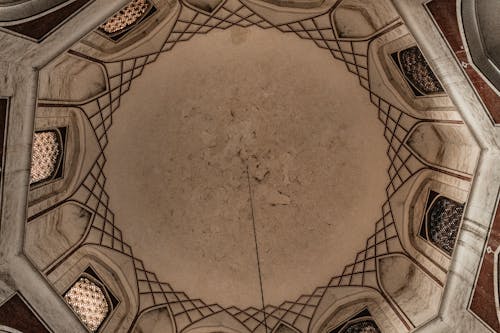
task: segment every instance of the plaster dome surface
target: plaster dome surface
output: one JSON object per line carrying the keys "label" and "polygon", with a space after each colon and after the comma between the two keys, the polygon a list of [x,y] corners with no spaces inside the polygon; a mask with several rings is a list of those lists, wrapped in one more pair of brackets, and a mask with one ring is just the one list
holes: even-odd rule
{"label": "plaster dome surface", "polygon": [[356,78],[326,52],[295,36],[254,28],[233,28],[194,38],[163,55],[136,80],[113,119],[113,126],[109,133],[110,144],[106,149],[108,160],[105,171],[109,180],[110,205],[114,209],[117,225],[123,231],[137,255],[163,279],[192,295],[228,306],[259,306],[261,299],[257,264],[256,239],[266,303],[277,304],[308,292],[327,282],[331,276],[339,275],[373,231],[374,223],[384,201],[388,167],[387,148],[377,110]]}

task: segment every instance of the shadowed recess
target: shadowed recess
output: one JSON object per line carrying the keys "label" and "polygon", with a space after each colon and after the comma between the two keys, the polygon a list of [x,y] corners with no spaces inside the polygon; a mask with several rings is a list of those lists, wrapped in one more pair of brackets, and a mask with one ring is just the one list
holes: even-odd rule
{"label": "shadowed recess", "polygon": [[28,306],[18,294],[16,294],[3,304],[0,308],[0,324],[16,329],[24,333],[48,333],[50,332],[34,313],[32,309]]}
{"label": "shadowed recess", "polygon": [[68,5],[33,20],[15,25],[3,27],[3,28],[22,35],[38,42],[42,41],[45,38],[61,24],[75,14],[86,5],[92,1],[90,0],[76,0]]}

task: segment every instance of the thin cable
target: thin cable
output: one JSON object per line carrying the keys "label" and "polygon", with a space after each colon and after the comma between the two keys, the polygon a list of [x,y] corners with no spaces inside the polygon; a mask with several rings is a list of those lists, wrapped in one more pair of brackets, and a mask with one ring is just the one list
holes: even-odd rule
{"label": "thin cable", "polygon": [[268,328],[266,320],[265,304],[264,297],[261,272],[260,263],[260,259],[258,246],[256,228],[254,211],[253,196],[250,180],[250,177],[248,165],[246,167],[248,182],[250,201],[252,220],[254,234],[254,238],[257,260],[257,264],[259,276],[260,291],[261,293],[262,310],[264,317],[264,324],[266,333],[268,333]]}

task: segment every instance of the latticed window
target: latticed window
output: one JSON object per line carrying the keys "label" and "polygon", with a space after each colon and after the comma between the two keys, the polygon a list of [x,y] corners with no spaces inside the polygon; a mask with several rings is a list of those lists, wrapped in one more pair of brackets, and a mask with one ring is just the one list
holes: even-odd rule
{"label": "latticed window", "polygon": [[372,320],[363,320],[361,321],[348,323],[345,328],[340,332],[344,333],[381,333],[378,327],[374,321]]}
{"label": "latticed window", "polygon": [[367,308],[363,310],[336,328],[329,332],[332,333],[382,333],[374,320],[373,320],[371,315]]}
{"label": "latticed window", "polygon": [[50,130],[46,131],[35,132],[33,141],[31,165],[30,184],[35,184],[54,179],[60,170],[63,151],[63,140],[61,130]]}
{"label": "latticed window", "polygon": [[451,255],[454,247],[464,210],[464,205],[440,195],[433,203],[429,209],[427,215],[427,235],[429,240],[448,254]]}
{"label": "latticed window", "polygon": [[64,298],[65,300],[85,325],[91,332],[96,332],[108,315],[111,307],[105,295],[105,291],[88,277],[82,277],[65,293]]}
{"label": "latticed window", "polygon": [[141,21],[154,10],[154,7],[149,0],[133,0],[125,7],[115,14],[99,27],[99,30],[114,40],[118,40],[120,38],[135,25]]}
{"label": "latticed window", "polygon": [[420,231],[420,236],[428,241],[449,255],[451,255],[453,251],[464,212],[464,204],[457,202],[434,191],[430,191],[427,200],[425,212]]}
{"label": "latticed window", "polygon": [[404,50],[397,52],[392,55],[397,63],[405,78],[411,87],[415,95],[420,96],[438,93],[443,93],[444,89],[428,64],[420,50],[417,46],[413,46]]}

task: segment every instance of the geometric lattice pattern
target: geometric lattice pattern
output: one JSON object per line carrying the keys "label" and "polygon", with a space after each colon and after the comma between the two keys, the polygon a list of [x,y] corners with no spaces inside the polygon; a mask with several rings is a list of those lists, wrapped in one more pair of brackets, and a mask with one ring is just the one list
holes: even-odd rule
{"label": "geometric lattice pattern", "polygon": [[126,6],[100,26],[100,29],[104,32],[108,34],[113,34],[121,31],[135,23],[145,15],[151,7],[150,1],[146,0],[134,0]]}
{"label": "geometric lattice pattern", "polygon": [[416,45],[399,52],[399,61],[404,75],[408,82],[423,95],[445,92],[443,88],[431,69],[420,50]]}
{"label": "geometric lattice pattern", "polygon": [[[93,213],[91,227],[80,245],[91,244],[114,250],[128,257],[134,265],[139,303],[138,316],[152,309],[166,307],[172,315],[177,332],[211,315],[222,312],[230,315],[252,332],[267,333],[284,324],[300,332],[307,332],[312,318],[328,290],[342,286],[360,286],[381,290],[377,282],[376,262],[379,257],[392,253],[406,253],[401,245],[392,210],[390,200],[394,193],[419,171],[431,167],[415,157],[405,144],[409,134],[422,120],[415,117],[393,105],[372,90],[368,69],[368,53],[371,41],[387,31],[383,30],[366,40],[339,40],[332,25],[332,10],[321,14],[314,13],[293,22],[276,25],[237,0],[226,0],[210,13],[180,3],[180,9],[170,31],[156,52],[122,60],[106,62],[75,51],[69,51],[72,55],[81,57],[104,66],[110,89],[82,105],[74,105],[82,110],[94,132],[101,152],[79,187],[69,200],[78,203]],[[121,97],[130,89],[133,80],[141,75],[146,65],[155,61],[161,53],[170,51],[179,43],[188,41],[196,35],[208,33],[213,30],[227,29],[233,26],[244,27],[255,26],[265,29],[276,29],[284,33],[291,33],[311,42],[345,64],[348,71],[357,76],[360,84],[366,91],[384,127],[384,136],[388,144],[387,153],[390,164],[388,171],[389,180],[386,190],[386,200],[381,209],[381,217],[375,224],[374,234],[366,241],[365,248],[358,252],[353,262],[345,267],[342,274],[331,278],[325,285],[295,299],[278,305],[267,305],[263,308],[250,307],[243,309],[210,304],[176,289],[168,283],[159,281],[155,273],[145,268],[142,260],[135,257],[132,248],[125,241],[120,229],[115,226],[115,216],[109,206],[110,199],[105,189],[106,179],[103,171],[106,161],[105,150],[109,141],[108,133],[113,121],[113,113],[119,109]],[[367,319],[365,324],[353,325],[352,332],[380,332],[371,328]]]}
{"label": "geometric lattice pattern", "polygon": [[370,320],[364,320],[364,321],[353,323],[348,324],[346,328],[340,332],[344,333],[381,333],[381,332],[374,321]]}
{"label": "geometric lattice pattern", "polygon": [[381,333],[381,331],[373,320],[364,320],[359,322],[351,323],[347,324],[345,328],[339,332],[344,333]]}
{"label": "geometric lattice pattern", "polygon": [[95,332],[100,326],[107,316],[109,312],[109,306],[103,291],[99,286],[85,277],[81,277],[68,291],[64,296],[64,298],[80,319],[91,332]]}
{"label": "geometric lattice pattern", "polygon": [[381,332],[374,320],[372,318],[371,314],[368,309],[364,309],[364,310],[352,317],[344,323],[334,329],[329,332],[331,333],[381,333]]}
{"label": "geometric lattice pattern", "polygon": [[62,151],[62,146],[59,135],[57,131],[51,130],[52,131],[35,132],[33,140],[32,154],[31,167],[30,184],[36,183],[45,180],[52,178],[56,171]]}
{"label": "geometric lattice pattern", "polygon": [[428,237],[431,242],[450,255],[452,254],[455,243],[462,218],[464,210],[464,205],[440,195],[434,202],[427,212],[427,223]]}

